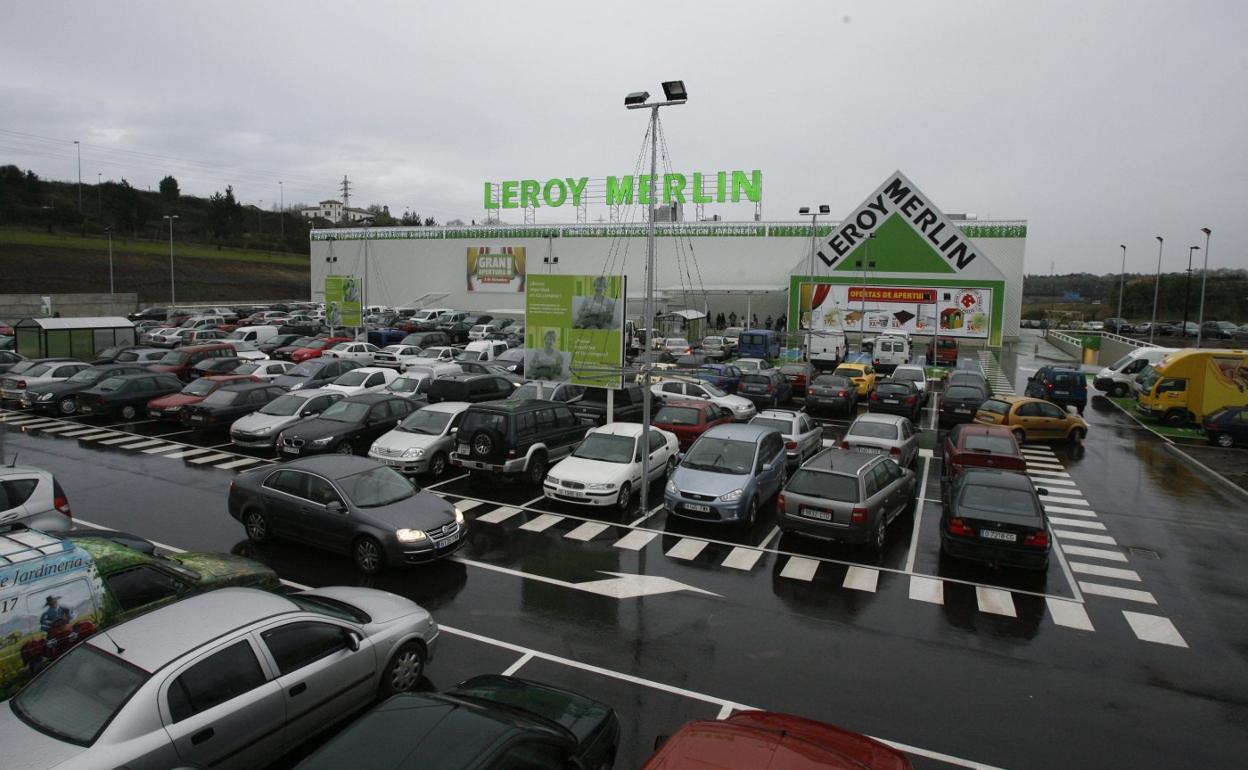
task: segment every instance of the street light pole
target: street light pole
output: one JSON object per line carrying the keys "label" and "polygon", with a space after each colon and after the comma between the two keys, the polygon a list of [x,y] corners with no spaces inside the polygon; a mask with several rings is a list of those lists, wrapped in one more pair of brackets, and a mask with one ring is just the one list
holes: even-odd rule
{"label": "street light pole", "polygon": [[1186,325],[1189,315],[1190,283],[1192,268],[1193,253],[1201,247],[1198,246],[1189,246],[1189,264],[1186,273],[1184,296],[1184,306],[1182,330],[1179,336],[1186,337]]}
{"label": "street light pole", "polygon": [[101,190],[102,186],[102,173],[97,173],[97,213],[102,217],[102,194]]}
{"label": "street light pole", "polygon": [[[813,379],[814,372],[813,361],[813,335],[814,311],[813,301],[815,289],[814,277],[815,273],[815,257],[817,246],[816,228],[818,215],[830,213],[830,205],[822,204],[817,207],[801,207],[798,215],[810,214],[812,223],[811,234],[811,249],[809,258],[808,281],[810,288],[810,301],[811,305],[807,322],[806,345],[806,381],[808,389]],[[797,313],[800,328],[801,295],[799,290]]]}
{"label": "street light pole", "polygon": [[109,269],[110,289],[110,301],[115,293],[113,256],[112,237],[113,228],[111,226],[104,228],[108,238]]}
{"label": "street light pole", "polygon": [[1120,288],[1118,304],[1117,319],[1123,319],[1123,296],[1125,284],[1125,271],[1126,249],[1125,244],[1119,244],[1122,251],[1122,261],[1120,273]]}
{"label": "street light pole", "polygon": [[78,209],[80,216],[83,212],[82,192],[81,171],[81,146],[79,141],[75,139],[74,143],[77,151],[77,170],[78,180],[77,184],[78,200]]}
{"label": "street light pole", "polygon": [[1204,306],[1209,250],[1209,244],[1211,233],[1211,228],[1204,227],[1200,229],[1206,235],[1206,241],[1204,249],[1204,266],[1202,271],[1201,294],[1198,313],[1198,324],[1197,347],[1200,347],[1202,339],[1203,311]]}
{"label": "street light pole", "polygon": [[173,226],[174,220],[178,219],[179,215],[166,215],[161,218],[169,221],[170,268],[171,293],[170,310],[172,311],[176,305],[176,289],[174,273],[173,231]]}
{"label": "street light pole", "polygon": [[642,455],[641,487],[639,497],[641,511],[649,513],[649,442],[652,402],[652,395],[650,387],[650,371],[653,359],[652,350],[654,336],[653,315],[656,251],[655,205],[657,162],[657,124],[659,107],[682,105],[687,102],[687,94],[682,80],[663,82],[666,101],[647,104],[650,94],[646,92],[632,92],[625,97],[625,109],[650,109],[650,122],[651,160],[648,188],[648,225],[645,298],[643,305],[643,321],[648,327],[640,371],[643,401],[643,413],[641,437]]}
{"label": "street light pole", "polygon": [[1150,345],[1153,344],[1156,331],[1157,311],[1157,307],[1159,295],[1159,287],[1162,257],[1164,245],[1164,240],[1162,236],[1154,236],[1159,244],[1158,263],[1155,281],[1154,304],[1153,302],[1152,320],[1150,324],[1150,335],[1149,339]]}
{"label": "street light pole", "polygon": [[284,183],[279,179],[279,216],[280,236],[284,241]]}

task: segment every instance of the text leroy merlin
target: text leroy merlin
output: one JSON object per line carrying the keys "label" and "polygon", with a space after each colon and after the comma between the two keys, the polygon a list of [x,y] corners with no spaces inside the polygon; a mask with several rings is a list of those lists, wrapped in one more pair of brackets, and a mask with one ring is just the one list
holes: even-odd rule
{"label": "text leroy merlin", "polygon": [[[745,171],[733,170],[705,174],[697,172],[691,174],[667,173],[655,180],[661,204],[691,203],[698,204],[748,201],[756,203],[761,201],[762,175],[760,170]],[[544,182],[529,179],[504,181],[499,184],[484,182],[484,204],[486,209],[512,209],[534,207],[558,207],[567,204],[578,206],[585,200],[588,177],[576,178],[553,178]],[[605,202],[609,205],[650,204],[650,175],[607,176]]]}

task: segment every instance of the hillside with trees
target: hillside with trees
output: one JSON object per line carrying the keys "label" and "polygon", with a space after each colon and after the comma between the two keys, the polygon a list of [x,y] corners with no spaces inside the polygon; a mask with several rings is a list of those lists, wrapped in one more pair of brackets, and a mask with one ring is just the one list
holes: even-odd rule
{"label": "hillside with trees", "polygon": [[[1047,309],[1072,310],[1084,313],[1086,320],[1100,320],[1117,314],[1120,279],[1118,274],[1096,275],[1087,272],[1057,276],[1027,275],[1024,284],[1024,318],[1042,319]],[[1240,323],[1248,322],[1248,269],[1210,269],[1207,279],[1204,316],[1206,320],[1225,320]],[[1201,275],[1199,268],[1194,268],[1189,281],[1185,272],[1161,274],[1157,316],[1159,320],[1182,320],[1184,308],[1184,295],[1186,290],[1189,320],[1195,320],[1200,300]],[[1156,275],[1127,273],[1123,285],[1123,316],[1129,319],[1144,320],[1151,319]]]}

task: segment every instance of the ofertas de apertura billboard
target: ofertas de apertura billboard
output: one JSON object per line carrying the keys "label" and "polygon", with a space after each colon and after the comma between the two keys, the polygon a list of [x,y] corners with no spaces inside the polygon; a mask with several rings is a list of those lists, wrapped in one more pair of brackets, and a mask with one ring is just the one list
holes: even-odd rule
{"label": "ofertas de apertura billboard", "polygon": [[624,338],[623,329],[626,299],[626,280],[624,276],[536,274],[528,278],[525,325],[525,376],[529,379],[570,382],[585,386],[621,388],[624,360]]}
{"label": "ofertas de apertura billboard", "polygon": [[467,248],[466,266],[467,270],[467,292],[523,293],[525,289],[526,279],[526,247],[520,246],[493,247],[489,246],[476,246]]}
{"label": "ofertas de apertura billboard", "polygon": [[971,338],[989,338],[991,330],[992,291],[985,288],[959,288],[936,285],[924,286],[855,285],[820,282],[814,284],[803,282],[800,286],[801,328],[808,328],[813,304],[814,330],[873,332],[902,331],[927,336],[938,331],[940,336]]}
{"label": "ofertas de apertura billboard", "polygon": [[337,275],[326,275],[325,282],[326,324],[332,328],[341,327],[358,327],[362,326],[361,301],[361,288],[358,280],[355,276]]}

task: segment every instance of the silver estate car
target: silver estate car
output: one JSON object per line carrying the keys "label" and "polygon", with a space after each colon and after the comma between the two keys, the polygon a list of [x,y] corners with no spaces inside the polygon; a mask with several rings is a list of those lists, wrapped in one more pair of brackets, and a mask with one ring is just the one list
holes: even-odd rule
{"label": "silver estate car", "polygon": [[404,597],[368,588],[334,587],[284,596],[251,588],[228,588],[194,596],[145,614],[89,638],[57,660],[0,707],[0,743],[6,756],[24,768],[157,770],[175,767],[264,768],[297,746],[383,697],[415,688],[436,645],[439,628],[427,611]]}
{"label": "silver estate car", "polygon": [[274,448],[277,436],[285,429],[302,420],[318,415],[335,402],[346,396],[340,391],[316,388],[292,391],[271,401],[259,410],[237,420],[230,427],[231,442],[239,446],[255,448]]}
{"label": "silver estate car", "polygon": [[911,467],[918,455],[918,433],[909,419],[902,416],[878,413],[866,413],[858,416],[850,426],[841,441],[841,448],[888,455],[901,467]]}
{"label": "silver estate car", "polygon": [[50,472],[37,468],[17,466],[0,467],[0,528],[8,528],[14,525],[22,525],[48,532],[60,532],[70,530],[74,524],[69,502],[63,489]]}
{"label": "silver estate car", "polygon": [[813,457],[794,473],[778,499],[779,528],[785,533],[796,533],[819,539],[856,543],[868,543],[877,551],[883,549],[888,524],[904,512],[912,510],[916,500],[915,472],[900,467],[891,459],[870,453],[829,449]]}
{"label": "silver estate car", "polygon": [[823,428],[818,425],[804,412],[784,409],[765,409],[752,419],[749,424],[773,428],[781,434],[785,442],[787,464],[792,468],[799,466],[808,458],[818,453],[823,447]]}
{"label": "silver estate car", "polygon": [[462,414],[471,404],[465,402],[441,402],[425,406],[410,414],[392,430],[375,440],[368,452],[368,457],[406,474],[422,474],[428,472],[434,477],[442,476],[449,465],[448,457],[454,450],[454,441]]}

